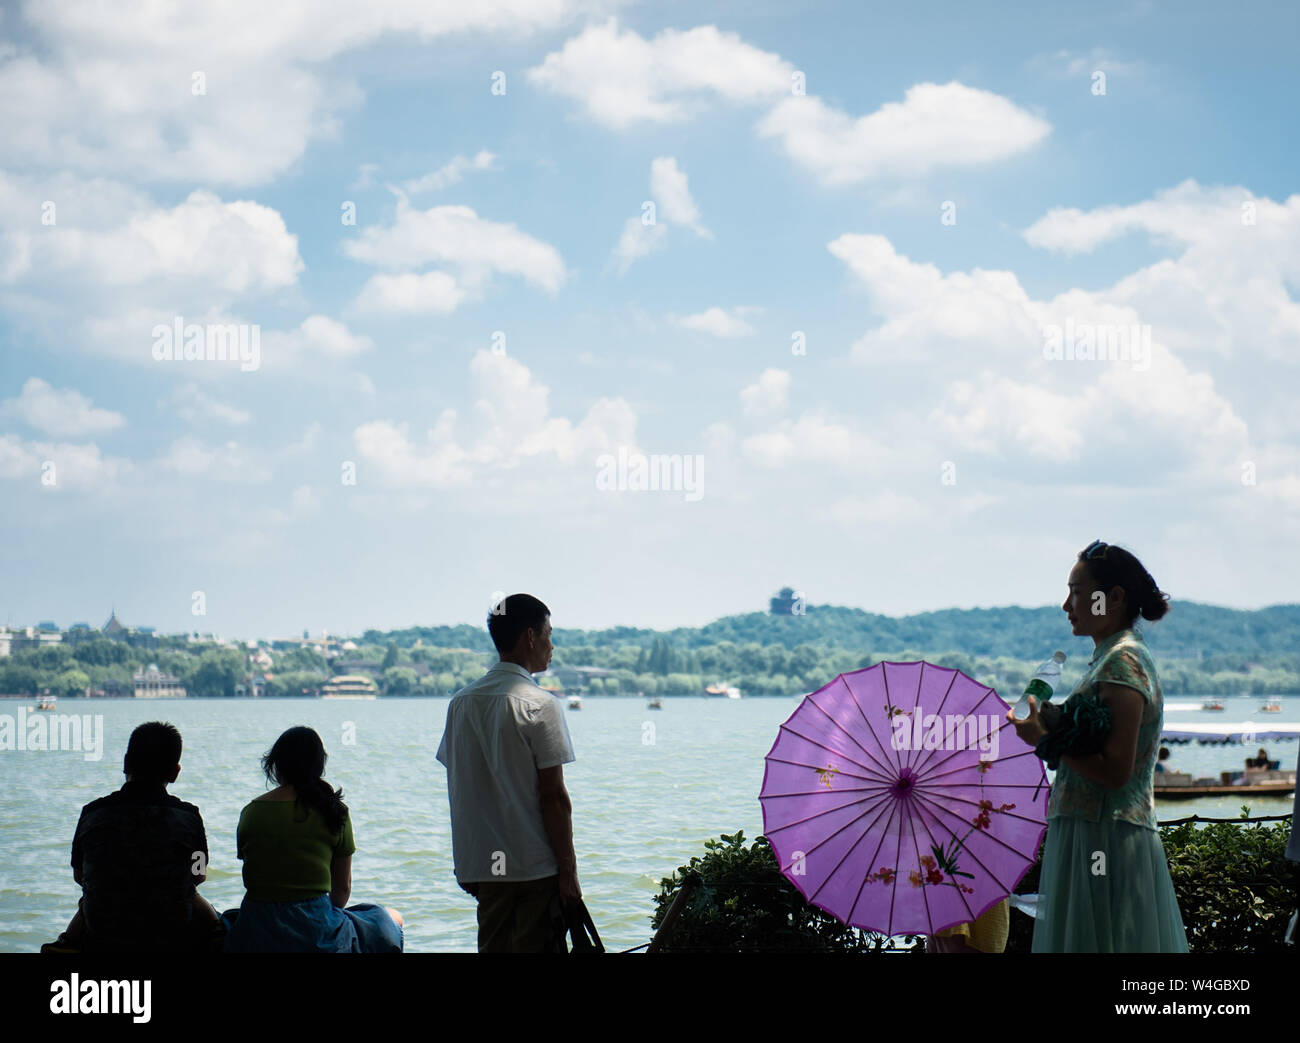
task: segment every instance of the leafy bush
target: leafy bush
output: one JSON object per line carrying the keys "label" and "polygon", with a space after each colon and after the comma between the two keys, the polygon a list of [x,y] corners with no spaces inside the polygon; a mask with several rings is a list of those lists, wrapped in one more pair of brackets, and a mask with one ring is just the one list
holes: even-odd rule
{"label": "leafy bush", "polygon": [[[761,836],[746,847],[743,832],[704,841],[706,852],[661,881],[651,925],[657,930],[688,874],[697,874],[701,880],[687,900],[662,950],[666,952],[873,952],[885,950],[924,951],[924,938],[908,935],[893,938],[849,927],[807,902],[779,870],[767,839]],[[1248,952],[1279,953],[1290,951],[1281,939],[1287,922],[1300,903],[1300,864],[1284,859],[1289,823],[1263,824],[1245,822],[1189,823],[1160,829],[1191,952],[1202,953]],[[1031,952],[1034,920],[1013,911],[1006,952]],[[1038,892],[1042,850],[1016,889],[1020,895]]]}
{"label": "leafy bush", "polygon": [[[1290,830],[1288,823],[1188,823],[1161,831],[1191,952],[1294,952],[1281,939],[1290,916],[1300,905],[1300,863],[1288,861],[1284,856]],[[1248,808],[1242,806],[1243,818],[1248,817]]]}
{"label": "leafy bush", "polygon": [[[1290,826],[1284,821],[1270,824],[1239,822],[1189,823],[1161,828],[1162,840],[1191,953],[1255,952],[1290,952],[1281,939],[1290,916],[1300,905],[1300,864],[1284,859]],[[1012,913],[1007,952],[1032,952],[1033,919],[1020,913]],[[1038,892],[1040,861],[1036,861],[1015,891],[1022,894]],[[1249,809],[1243,805],[1242,818],[1248,818]]]}
{"label": "leafy bush", "polygon": [[705,841],[706,852],[662,881],[651,926],[657,929],[687,875],[694,873],[702,878],[685,903],[662,952],[708,951],[715,952],[866,952],[909,948],[918,941],[913,935],[897,939],[848,927],[808,902],[781,873],[766,837],[761,836],[746,847],[743,832]]}

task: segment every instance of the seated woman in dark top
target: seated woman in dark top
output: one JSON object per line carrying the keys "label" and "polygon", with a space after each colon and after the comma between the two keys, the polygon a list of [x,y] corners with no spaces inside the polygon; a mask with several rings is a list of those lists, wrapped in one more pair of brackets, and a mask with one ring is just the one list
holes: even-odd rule
{"label": "seated woman in dark top", "polygon": [[1257,768],[1268,768],[1270,764],[1269,758],[1265,748],[1260,748],[1255,758],[1248,761],[1248,767]]}
{"label": "seated woman in dark top", "polygon": [[228,928],[226,952],[402,952],[402,921],[398,913],[370,903],[347,907],[351,886],[351,855],[356,851],[350,817],[340,790],[334,790],[322,777],[327,756],[318,733],[301,725],[285,731],[261,761],[265,775],[277,787],[243,807],[237,829],[237,856],[242,860],[246,895],[240,908],[224,914]]}

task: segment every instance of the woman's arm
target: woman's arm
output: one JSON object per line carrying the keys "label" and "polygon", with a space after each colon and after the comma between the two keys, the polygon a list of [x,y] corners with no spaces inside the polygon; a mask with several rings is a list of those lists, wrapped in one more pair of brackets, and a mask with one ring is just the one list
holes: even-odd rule
{"label": "woman's arm", "polygon": [[331,864],[331,902],[335,907],[345,908],[350,897],[351,881],[351,855],[333,857]]}
{"label": "woman's arm", "polygon": [[1145,700],[1136,689],[1123,685],[1104,683],[1098,689],[1098,699],[1112,711],[1112,728],[1101,753],[1083,756],[1065,755],[1060,759],[1078,774],[1107,789],[1119,789],[1128,783],[1134,771],[1137,751],[1137,741]]}

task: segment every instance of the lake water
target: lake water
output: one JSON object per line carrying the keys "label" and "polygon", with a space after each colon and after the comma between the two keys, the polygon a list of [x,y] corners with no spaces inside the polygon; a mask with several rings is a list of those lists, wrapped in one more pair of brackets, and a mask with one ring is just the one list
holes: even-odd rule
{"label": "lake water", "polygon": [[[169,720],[181,730],[185,744],[180,775],[170,792],[201,808],[212,860],[202,892],[219,910],[239,906],[243,892],[234,834],[241,806],[266,789],[258,760],[282,729],[304,723],[320,732],[330,756],[327,778],[346,792],[358,850],[353,860],[353,902],[374,901],[400,909],[406,918],[407,951],[474,951],[475,902],[454,883],[445,770],[436,760],[448,698],[362,701],[296,700],[60,700],[59,712],[103,714],[104,757],[96,763],[73,751],[0,751],[0,951],[33,951],[64,928],[80,897],[69,867],[70,843],[81,805],[120,787],[122,755],[132,728],[146,720]],[[575,844],[585,899],[608,950],[620,950],[647,943],[659,881],[703,850],[703,840],[743,828],[748,839],[761,833],[760,793],[766,752],[799,698],[665,699],[663,711],[649,711],[640,699],[590,697],[567,718],[578,760],[564,769],[574,808]],[[1283,699],[1283,714],[1259,715],[1260,697],[1225,698],[1225,713],[1169,712],[1165,723],[1256,721],[1260,726],[1300,720],[1300,696]],[[1203,775],[1242,767],[1241,747],[1175,746],[1171,767]],[[1191,814],[1236,816],[1240,797],[1158,804],[1162,820]],[[1254,815],[1290,814],[1291,799],[1250,800]],[[1277,743],[1269,751],[1289,769],[1296,761],[1295,743]],[[18,701],[2,700],[0,714],[15,714]]]}

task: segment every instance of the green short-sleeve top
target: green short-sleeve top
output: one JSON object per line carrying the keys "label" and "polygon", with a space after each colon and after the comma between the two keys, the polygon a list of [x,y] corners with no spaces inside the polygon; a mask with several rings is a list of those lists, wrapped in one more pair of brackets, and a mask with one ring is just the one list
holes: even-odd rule
{"label": "green short-sleeve top", "polygon": [[340,833],[331,835],[319,813],[296,802],[255,800],[242,809],[237,829],[237,857],[243,861],[243,879],[248,898],[257,901],[298,901],[316,897],[331,890],[331,863],[334,858],[352,855],[356,851],[350,816],[345,820]]}
{"label": "green short-sleeve top", "polygon": [[1163,720],[1163,696],[1153,660],[1144,641],[1132,628],[1125,628],[1110,636],[1097,645],[1084,677],[1065,702],[1083,700],[1099,705],[1099,688],[1108,682],[1132,688],[1142,695],[1144,703],[1139,730],[1134,770],[1128,783],[1117,790],[1107,789],[1077,774],[1062,760],[1052,784],[1048,817],[1073,816],[1097,823],[1106,818],[1156,830],[1153,784]]}

